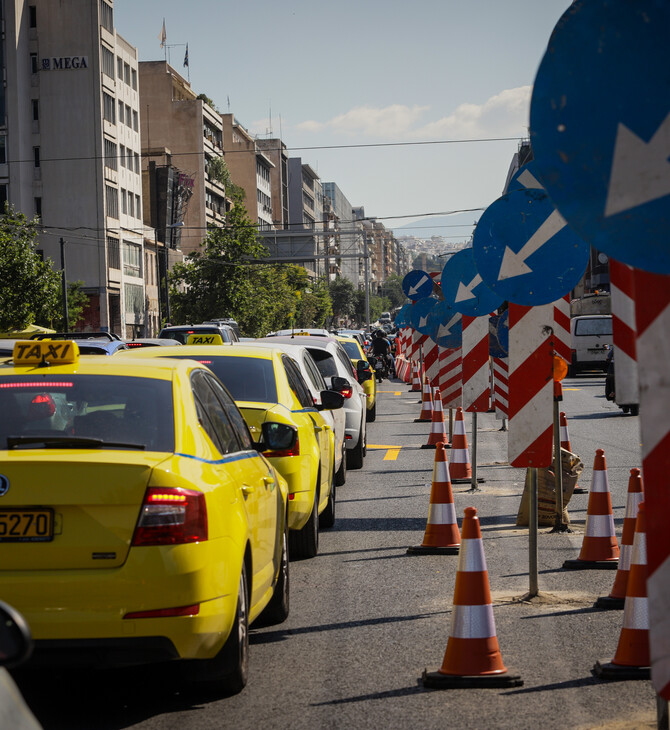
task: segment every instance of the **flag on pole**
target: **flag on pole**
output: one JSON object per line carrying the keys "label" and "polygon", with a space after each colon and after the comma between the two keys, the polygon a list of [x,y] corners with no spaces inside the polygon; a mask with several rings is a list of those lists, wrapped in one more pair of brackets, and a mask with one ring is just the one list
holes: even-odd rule
{"label": "flag on pole", "polygon": [[163,48],[166,42],[166,34],[165,19],[163,18],[162,28],[158,38],[160,42],[160,48]]}
{"label": "flag on pole", "polygon": [[183,64],[184,68],[189,66],[189,59],[188,44],[187,42],[186,47],[185,54]]}

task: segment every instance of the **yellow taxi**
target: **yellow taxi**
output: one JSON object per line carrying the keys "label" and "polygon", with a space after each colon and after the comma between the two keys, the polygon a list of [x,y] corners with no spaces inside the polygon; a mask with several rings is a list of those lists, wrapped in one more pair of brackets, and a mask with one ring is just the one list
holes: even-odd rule
{"label": "yellow taxi", "polygon": [[[287,618],[289,606],[287,483],[255,448],[247,426],[229,394],[209,370],[193,360],[141,360],[119,355],[113,358],[80,355],[75,341],[17,341],[11,358],[0,360],[0,595],[25,615],[36,643],[35,661],[90,663],[98,667],[181,659],[188,678],[206,681],[227,692],[240,691],[247,681],[248,625],[256,619],[275,624]],[[297,437],[295,428],[269,420],[262,426],[266,448],[292,449]]]}
{"label": "yellow taxi", "polygon": [[353,337],[335,336],[345,350],[356,370],[357,377],[367,397],[366,412],[366,422],[372,422],[376,420],[376,406],[377,382],[368,360],[358,340]]}
{"label": "yellow taxi", "polygon": [[323,417],[321,411],[341,408],[344,401],[343,395],[329,390],[321,391],[321,402],[317,404],[292,357],[280,348],[273,348],[269,339],[267,349],[242,343],[229,347],[195,344],[169,349],[148,348],[131,353],[128,358],[190,358],[207,366],[221,380],[237,403],[255,440],[261,440],[263,424],[268,421],[282,423],[295,427],[298,432],[297,442],[290,448],[281,449],[264,448],[263,453],[287,481],[289,490],[288,515],[290,554],[292,558],[312,558],[318,553],[319,527],[332,527],[335,520],[335,439],[331,421]]}

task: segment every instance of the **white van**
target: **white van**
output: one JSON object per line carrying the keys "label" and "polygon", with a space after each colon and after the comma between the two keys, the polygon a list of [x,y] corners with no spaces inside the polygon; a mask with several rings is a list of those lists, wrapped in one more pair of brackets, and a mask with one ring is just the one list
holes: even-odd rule
{"label": "white van", "polygon": [[613,346],[612,315],[584,315],[571,318],[571,338],[572,360],[569,375],[573,376],[580,372],[587,370],[596,370],[607,371],[607,355]]}

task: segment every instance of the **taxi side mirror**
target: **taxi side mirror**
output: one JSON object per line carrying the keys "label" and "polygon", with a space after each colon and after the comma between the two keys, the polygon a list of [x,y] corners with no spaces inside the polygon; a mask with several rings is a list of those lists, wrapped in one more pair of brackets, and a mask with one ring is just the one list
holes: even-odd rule
{"label": "taxi side mirror", "polygon": [[292,425],[275,422],[266,422],[262,424],[262,437],[257,447],[259,451],[286,451],[290,450],[295,446],[298,436],[298,428]]}
{"label": "taxi side mirror", "polygon": [[344,397],[341,393],[330,390],[325,390],[320,392],[321,403],[316,405],[317,410],[333,410],[342,408],[344,404]]}
{"label": "taxi side mirror", "polygon": [[373,377],[373,375],[369,363],[363,360],[359,360],[357,363],[356,368],[359,382],[363,382]]}
{"label": "taxi side mirror", "polygon": [[338,392],[351,388],[349,381],[347,379],[340,376],[332,376],[331,381],[331,390]]}
{"label": "taxi side mirror", "polygon": [[14,608],[4,602],[0,601],[0,665],[10,667],[16,666],[27,660],[31,655],[33,648],[33,643],[30,629],[24,617]]}

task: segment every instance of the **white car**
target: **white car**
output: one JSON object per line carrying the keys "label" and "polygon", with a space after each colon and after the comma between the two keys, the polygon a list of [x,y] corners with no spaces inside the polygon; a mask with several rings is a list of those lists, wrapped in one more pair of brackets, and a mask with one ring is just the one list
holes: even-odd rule
{"label": "white car", "polygon": [[339,342],[334,337],[309,336],[275,337],[267,339],[273,343],[281,343],[289,345],[300,345],[306,348],[312,356],[320,372],[330,389],[339,391],[345,396],[344,407],[346,422],[346,433],[345,440],[347,452],[347,467],[351,469],[362,469],[366,448],[366,412],[367,396],[357,379],[352,363]]}
{"label": "white car", "polygon": [[[279,342],[274,338],[265,338],[243,343],[246,346],[270,347],[284,351],[296,362],[316,404],[321,404],[321,391],[329,389],[313,358],[305,347],[293,344],[286,344]],[[340,486],[345,483],[347,465],[345,456],[346,446],[345,432],[346,420],[344,408],[329,410],[324,410],[320,413],[326,421],[330,423],[335,439],[335,485]]]}

